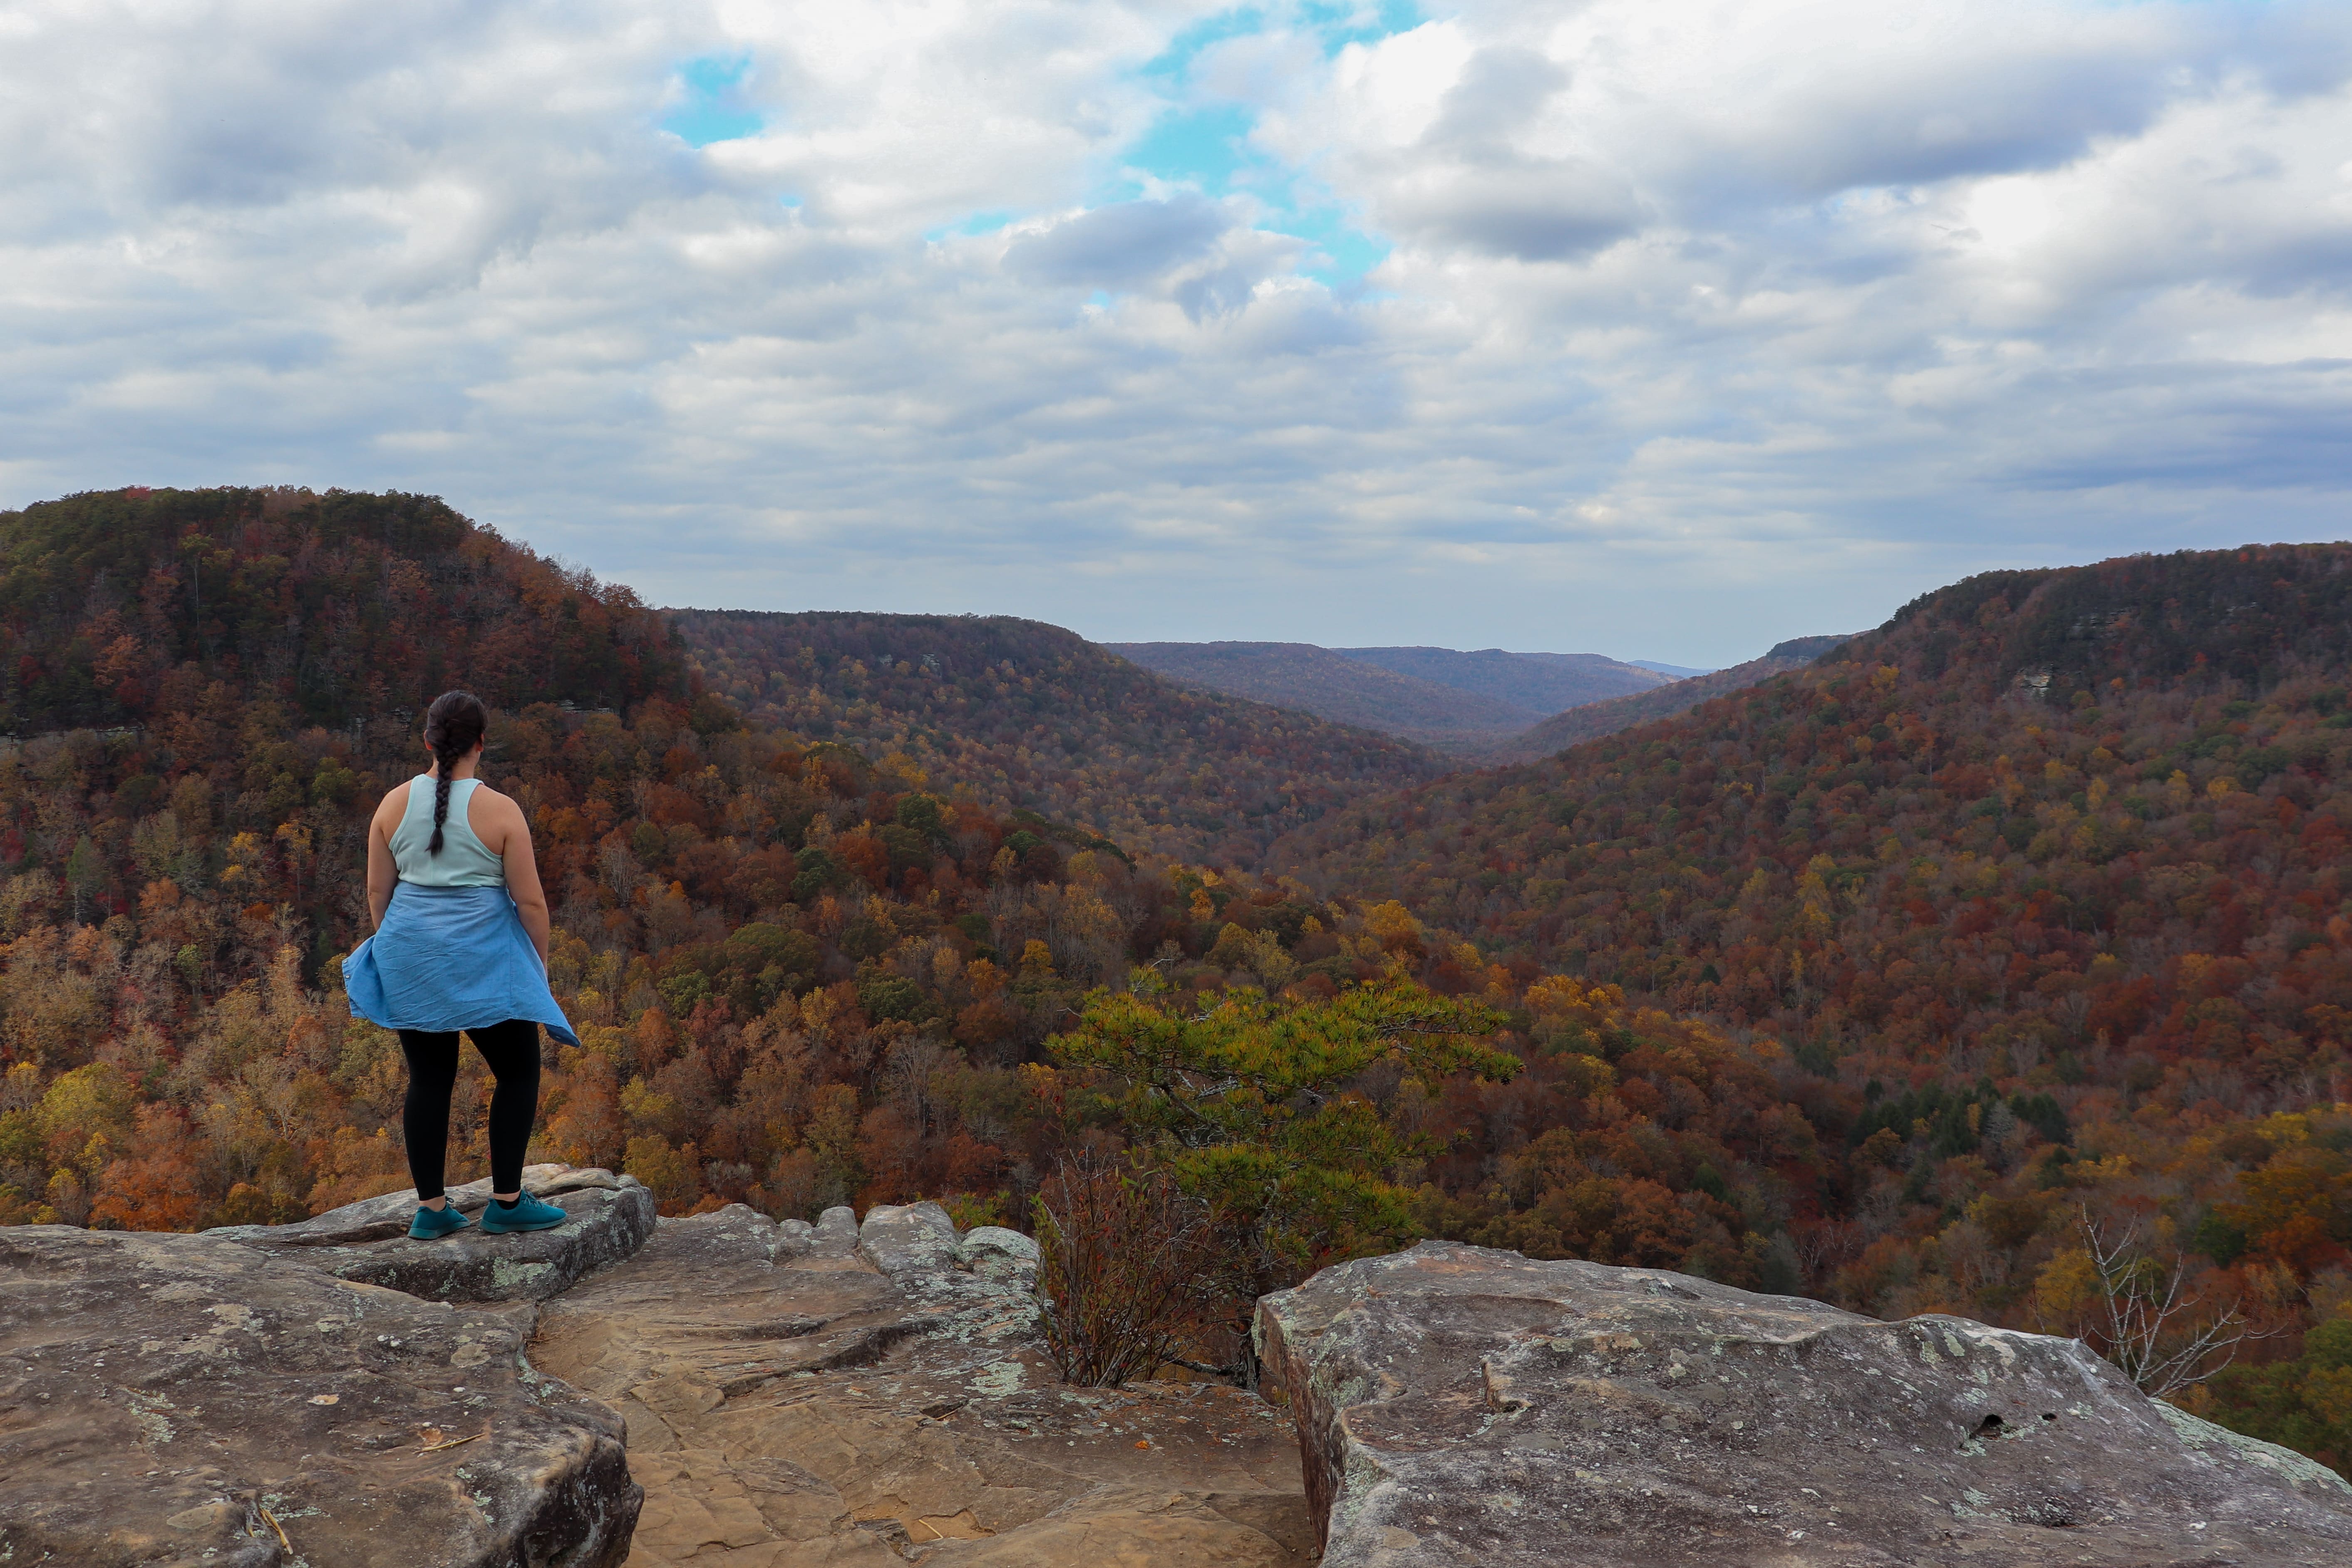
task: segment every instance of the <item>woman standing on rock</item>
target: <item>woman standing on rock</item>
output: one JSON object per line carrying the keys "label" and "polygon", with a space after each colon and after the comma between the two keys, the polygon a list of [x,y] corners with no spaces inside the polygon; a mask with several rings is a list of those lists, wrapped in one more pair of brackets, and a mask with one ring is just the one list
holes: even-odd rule
{"label": "woman standing on rock", "polygon": [[521,1193],[521,1171],[537,1110],[541,1023],[566,1044],[578,1044],[545,978],[551,921],[525,818],[517,803],[478,782],[488,724],[486,706],[471,694],[451,690],[427,711],[425,736],[434,769],[391,789],[378,808],[370,828],[368,884],[374,934],[345,961],[344,978],[352,1013],[397,1031],[410,1074],[403,1114],[406,1155],[420,1202],[410,1237],[435,1240],[471,1223],[446,1202],[444,1174],[450,1103],[459,1061],[458,1031],[467,1033],[497,1080],[488,1118],[493,1199],[481,1218],[485,1233],[543,1229],[563,1223],[565,1211]]}

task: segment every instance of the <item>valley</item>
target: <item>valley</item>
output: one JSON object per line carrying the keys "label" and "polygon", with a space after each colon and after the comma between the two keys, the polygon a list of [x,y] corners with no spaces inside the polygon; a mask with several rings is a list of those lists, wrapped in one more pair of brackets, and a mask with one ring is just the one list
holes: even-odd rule
{"label": "valley", "polygon": [[[744,1202],[774,1218],[938,1197],[962,1225],[1022,1224],[1061,1159],[1137,1134],[1109,1076],[1073,1046],[1102,994],[1180,1021],[1419,995],[1492,1020],[1479,1070],[1364,1069],[1338,1091],[1382,1160],[1328,1155],[1412,1234],[1685,1272],[1889,1318],[1932,1311],[2096,1341],[2114,1292],[2099,1249],[2184,1282],[2183,1328],[2242,1326],[2236,1366],[2172,1390],[2183,1406],[2347,1469],[2352,1445],[2340,1385],[2352,1344],[2352,890],[2342,882],[2352,819],[2352,547],[2259,547],[1969,578],[1850,638],[1798,639],[1746,665],[1680,681],[1618,661],[1255,643],[1121,651],[1015,619],[656,610],[418,496],[164,489],[87,494],[0,516],[0,1220],[149,1230],[285,1222],[402,1186],[397,1043],[347,1015],[339,962],[362,932],[362,826],[380,791],[418,768],[415,710],[461,683],[496,709],[488,774],[528,810],[558,927],[550,976],[583,1043],[550,1050],[537,1156],[628,1172],[674,1217]],[[1386,1232],[1285,1256],[1294,1270],[1395,1242]],[[460,1086],[460,1145],[478,1128],[483,1083]]]}

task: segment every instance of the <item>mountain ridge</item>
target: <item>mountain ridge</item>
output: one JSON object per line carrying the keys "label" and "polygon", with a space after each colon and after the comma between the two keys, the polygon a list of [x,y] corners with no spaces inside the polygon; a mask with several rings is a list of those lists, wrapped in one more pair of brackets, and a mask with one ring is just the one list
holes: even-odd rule
{"label": "mountain ridge", "polygon": [[1306,643],[1238,642],[1104,643],[1124,657],[1196,688],[1225,693],[1407,738],[1452,754],[1475,754],[1529,727],[1561,707],[1658,685],[1666,676],[1595,654],[1514,653],[1494,648],[1471,653],[1424,646],[1327,648]]}

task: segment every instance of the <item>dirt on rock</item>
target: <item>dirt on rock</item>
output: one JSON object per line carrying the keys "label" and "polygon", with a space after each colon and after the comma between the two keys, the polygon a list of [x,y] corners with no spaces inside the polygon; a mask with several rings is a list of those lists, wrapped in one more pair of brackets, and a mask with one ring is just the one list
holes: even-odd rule
{"label": "dirt on rock", "polygon": [[1040,1350],[1018,1237],[959,1238],[937,1205],[869,1210],[862,1230],[840,1209],[814,1227],[779,1227],[745,1207],[662,1223],[641,1252],[547,1303],[530,1352],[535,1366],[612,1402],[627,1424],[631,1470],[647,1492],[630,1564],[780,1568],[834,1563],[1171,1568],[1302,1568],[1316,1557],[1289,1422],[1256,1397],[1220,1383],[1148,1383],[1113,1391],[1063,1386]]}

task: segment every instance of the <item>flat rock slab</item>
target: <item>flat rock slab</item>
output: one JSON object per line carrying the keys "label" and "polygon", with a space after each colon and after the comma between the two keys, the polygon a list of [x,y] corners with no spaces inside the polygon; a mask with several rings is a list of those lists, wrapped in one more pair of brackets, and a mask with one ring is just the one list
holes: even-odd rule
{"label": "flat rock slab", "polygon": [[1801,1299],[1759,1295],[1668,1272],[1528,1260],[1514,1253],[1433,1241],[1397,1255],[1349,1262],[1259,1302],[1260,1354],[1291,1397],[1311,1509],[1327,1532],[1323,1568],[1433,1568],[1437,1564],[1743,1565],[2042,1564],[2263,1568],[2352,1563],[2352,1489],[2322,1466],[2151,1402],[2082,1343],[1933,1315],[1886,1323]]}
{"label": "flat rock slab", "polygon": [[968,1265],[950,1220],[933,1204],[869,1211],[862,1229],[845,1208],[827,1215],[811,1236],[740,1207],[662,1222],[641,1252],[545,1304],[530,1353],[536,1364],[613,1402],[626,1419],[631,1468],[647,1492],[630,1568],[814,1568],[820,1564],[888,1568],[916,1559],[934,1568],[1306,1568],[1313,1545],[1286,1420],[1255,1397],[1220,1385],[1153,1385],[1110,1392],[1062,1386],[1035,1343],[1035,1309],[1018,1261],[1025,1238],[984,1238],[976,1251],[1013,1263],[993,1276]]}
{"label": "flat rock slab", "polygon": [[590,1271],[631,1256],[652,1231],[656,1208],[653,1196],[635,1178],[600,1169],[548,1165],[525,1168],[525,1189],[567,1212],[566,1223],[546,1230],[498,1235],[483,1233],[478,1223],[491,1197],[487,1179],[449,1190],[448,1202],[477,1219],[477,1226],[435,1241],[413,1241],[406,1233],[417,1204],[414,1189],[352,1203],[293,1225],[221,1227],[204,1233],[350,1281],[380,1285],[428,1300],[475,1302],[544,1300],[568,1288]]}
{"label": "flat rock slab", "polygon": [[0,1228],[0,1562],[74,1563],[85,1568],[383,1564],[418,1568],[615,1568],[626,1555],[643,1495],[626,1469],[621,1419],[609,1408],[523,1363],[518,1326],[495,1313],[430,1302],[271,1259],[257,1249],[204,1236],[96,1232],[56,1226]]}

